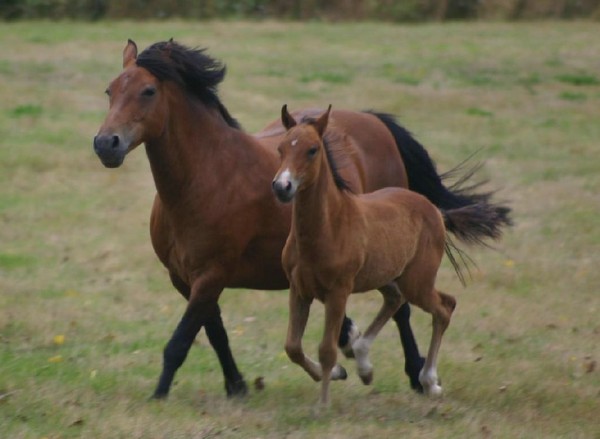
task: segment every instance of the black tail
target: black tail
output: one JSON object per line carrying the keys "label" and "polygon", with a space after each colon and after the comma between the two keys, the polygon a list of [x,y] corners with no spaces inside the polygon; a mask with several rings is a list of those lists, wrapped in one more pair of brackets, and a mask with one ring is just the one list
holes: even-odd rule
{"label": "black tail", "polygon": [[480,166],[476,166],[465,171],[452,186],[446,187],[443,182],[446,177],[457,177],[458,172],[463,172],[464,162],[452,170],[444,174],[438,174],[435,164],[423,146],[404,128],[397,123],[394,117],[388,114],[370,112],[383,122],[390,131],[394,137],[406,168],[410,189],[425,196],[443,212],[447,230],[452,233],[463,242],[470,243],[484,244],[485,239],[499,239],[502,233],[502,228],[511,225],[510,208],[491,202],[492,192],[475,193],[482,183],[469,183],[470,179]]}

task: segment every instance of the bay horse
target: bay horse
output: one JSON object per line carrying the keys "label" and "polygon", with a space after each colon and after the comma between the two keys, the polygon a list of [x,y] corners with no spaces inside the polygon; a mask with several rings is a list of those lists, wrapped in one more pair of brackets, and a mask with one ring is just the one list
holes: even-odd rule
{"label": "bay horse", "polygon": [[[291,208],[276,201],[271,192],[271,179],[280,164],[276,150],[285,130],[278,119],[256,135],[246,134],[219,99],[217,87],[225,76],[225,66],[199,49],[191,49],[171,40],[153,44],[139,54],[135,43],[129,39],[123,51],[123,71],[108,85],[109,111],[93,142],[94,150],[106,168],[120,167],[127,155],[143,142],[157,191],[150,218],[150,236],[155,253],[168,271],[172,283],[188,302],[185,312],[163,351],[163,367],[153,398],[167,397],[176,372],[183,363],[196,336],[202,327],[218,357],[224,376],[227,395],[244,395],[247,387],[231,352],[218,301],[223,288],[278,290],[288,288],[288,281],[281,266],[281,253],[291,225]],[[364,112],[336,111],[331,114],[329,130],[347,139],[353,150],[348,166],[340,172],[357,193],[368,192],[387,186],[409,187],[424,194],[440,207],[450,209],[476,203],[490,213],[488,221],[477,228],[477,239],[497,238],[503,226],[508,223],[509,208],[490,203],[490,195],[445,186],[426,150],[389,115]],[[417,378],[423,363],[409,323],[410,308],[403,305],[395,315],[405,356],[405,370],[414,389],[423,390]],[[351,356],[351,343],[359,332],[351,320],[346,317],[338,344]],[[319,110],[302,110],[296,118],[320,114]],[[460,236],[465,234],[461,224],[450,230]]]}
{"label": "bay horse", "polygon": [[[282,264],[290,283],[289,304],[289,323],[285,348],[290,359],[301,366],[314,380],[321,381],[320,402],[325,405],[329,403],[329,384],[331,379],[347,376],[345,370],[336,363],[336,341],[344,319],[347,300],[350,294],[378,289],[384,297],[383,306],[366,331],[353,342],[352,347],[357,362],[359,375],[365,384],[371,384],[374,370],[368,358],[370,346],[384,325],[406,300],[433,315],[432,339],[427,357],[419,379],[428,395],[441,396],[436,367],[438,350],[456,304],[454,297],[434,289],[434,283],[444,252],[448,248],[444,219],[455,221],[458,211],[441,212],[424,196],[403,188],[386,188],[365,194],[354,194],[339,173],[331,144],[335,143],[336,150],[349,150],[343,139],[323,141],[331,107],[319,117],[298,124],[283,105],[282,121],[288,131],[278,147],[282,162],[273,181],[273,189],[278,200],[284,203],[292,202],[293,209],[291,229],[282,254]],[[314,298],[325,305],[325,320],[323,337],[319,347],[319,363],[304,355],[302,339]]]}

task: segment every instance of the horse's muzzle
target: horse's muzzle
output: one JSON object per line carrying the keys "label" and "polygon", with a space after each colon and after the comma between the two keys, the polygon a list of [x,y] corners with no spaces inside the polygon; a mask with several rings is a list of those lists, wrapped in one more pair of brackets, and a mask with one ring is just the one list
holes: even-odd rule
{"label": "horse's muzzle", "polygon": [[272,182],[272,188],[275,195],[278,200],[283,203],[287,203],[291,201],[295,195],[295,191],[292,184],[289,180],[283,181],[277,179]]}
{"label": "horse's muzzle", "polygon": [[128,149],[123,144],[121,137],[115,134],[113,135],[100,135],[95,136],[93,142],[94,150],[105,167],[112,168],[119,167],[123,162]]}

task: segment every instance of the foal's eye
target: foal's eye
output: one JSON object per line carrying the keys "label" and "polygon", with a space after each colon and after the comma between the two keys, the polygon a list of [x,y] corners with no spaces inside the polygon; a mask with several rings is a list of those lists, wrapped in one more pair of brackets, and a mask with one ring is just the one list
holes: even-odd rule
{"label": "foal's eye", "polygon": [[308,150],[307,155],[309,158],[313,158],[316,154],[318,150],[318,148],[317,146],[313,146]]}
{"label": "foal's eye", "polygon": [[156,93],[156,88],[152,87],[146,87],[142,92],[142,96],[147,97],[151,97],[155,95]]}

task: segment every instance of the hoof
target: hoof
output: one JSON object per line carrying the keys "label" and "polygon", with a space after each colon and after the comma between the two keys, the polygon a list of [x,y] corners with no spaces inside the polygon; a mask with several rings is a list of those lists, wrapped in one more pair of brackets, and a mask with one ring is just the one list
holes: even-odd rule
{"label": "hoof", "polygon": [[372,370],[368,372],[363,374],[359,374],[359,376],[361,380],[364,385],[369,385],[372,383],[373,379],[373,372]]}
{"label": "hoof", "polygon": [[405,373],[409,378],[410,382],[410,386],[416,393],[423,394],[424,392],[424,388],[420,381],[419,376],[425,362],[425,358],[419,356],[419,360],[414,364],[410,366],[407,364],[405,367]]}
{"label": "hoof", "polygon": [[152,396],[148,398],[148,401],[162,401],[167,399],[168,395],[168,393],[163,393],[155,392]]}
{"label": "hoof", "polygon": [[336,365],[333,370],[332,372],[331,379],[334,380],[346,380],[348,376],[347,372],[344,367],[340,365]]}
{"label": "hoof", "polygon": [[233,382],[226,382],[225,386],[227,395],[229,398],[242,397],[248,395],[248,388],[244,380],[240,378],[240,380]]}
{"label": "hoof", "polygon": [[440,385],[436,384],[433,385],[427,389],[427,394],[430,398],[435,399],[436,399],[440,398],[443,394],[443,389]]}

